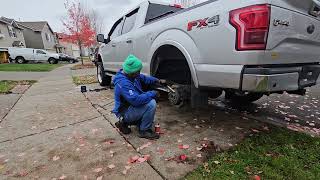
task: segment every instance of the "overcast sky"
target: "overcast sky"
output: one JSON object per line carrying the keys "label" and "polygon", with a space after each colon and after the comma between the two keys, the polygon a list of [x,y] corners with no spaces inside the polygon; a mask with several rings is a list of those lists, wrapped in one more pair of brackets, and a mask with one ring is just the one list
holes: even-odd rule
{"label": "overcast sky", "polygon": [[[66,15],[66,11],[64,5],[65,0],[1,0],[1,5],[0,16],[4,16],[10,18],[12,18],[18,21],[48,21],[50,25],[54,31],[61,32],[64,28],[60,20]],[[93,9],[97,10],[99,14],[104,16],[105,28],[104,27],[106,33],[111,27],[113,22],[125,12],[144,1],[145,0],[79,0],[83,5]],[[175,0],[157,0],[159,1],[170,2]]]}

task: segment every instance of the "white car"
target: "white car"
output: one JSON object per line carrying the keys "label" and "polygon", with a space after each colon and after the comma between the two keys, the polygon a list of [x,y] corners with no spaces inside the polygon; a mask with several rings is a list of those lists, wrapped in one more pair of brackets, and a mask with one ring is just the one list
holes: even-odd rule
{"label": "white car", "polygon": [[16,48],[12,47],[14,48],[8,48],[9,55],[11,62],[18,63],[20,64],[25,63],[29,61],[40,62],[48,62],[51,64],[57,64],[59,59],[59,54],[55,53],[52,53],[42,49],[23,48]]}

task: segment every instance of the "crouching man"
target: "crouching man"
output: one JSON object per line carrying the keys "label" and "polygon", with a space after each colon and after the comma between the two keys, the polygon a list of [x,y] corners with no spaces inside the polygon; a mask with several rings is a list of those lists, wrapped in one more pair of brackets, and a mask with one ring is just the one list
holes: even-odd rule
{"label": "crouching man", "polygon": [[157,78],[140,74],[142,67],[142,62],[136,57],[132,55],[129,55],[123,64],[123,68],[118,72],[114,78],[113,82],[115,86],[114,96],[115,100],[115,105],[113,111],[113,113],[121,120],[115,124],[123,134],[128,134],[132,132],[129,126],[134,124],[138,126],[139,130],[139,137],[149,139],[158,139],[159,135],[155,133],[152,129],[153,124],[156,110],[156,103],[155,99],[159,95],[157,91],[143,91],[142,84],[147,85],[151,85],[157,83],[163,83],[166,81],[157,79]]}

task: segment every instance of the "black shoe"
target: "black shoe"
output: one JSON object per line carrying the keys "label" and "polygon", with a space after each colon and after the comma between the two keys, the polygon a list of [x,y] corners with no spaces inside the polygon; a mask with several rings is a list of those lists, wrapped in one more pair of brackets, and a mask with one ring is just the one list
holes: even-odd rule
{"label": "black shoe", "polygon": [[147,130],[143,131],[140,131],[139,133],[139,137],[142,138],[153,140],[154,139],[159,139],[160,136],[151,130]]}
{"label": "black shoe", "polygon": [[131,132],[131,130],[126,123],[124,123],[119,121],[115,123],[115,125],[120,131],[121,132],[124,134],[130,134]]}

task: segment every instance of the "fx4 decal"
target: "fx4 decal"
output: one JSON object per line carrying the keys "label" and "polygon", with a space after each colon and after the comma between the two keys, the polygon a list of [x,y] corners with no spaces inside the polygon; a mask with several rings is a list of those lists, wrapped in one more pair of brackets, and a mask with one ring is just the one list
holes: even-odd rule
{"label": "fx4 decal", "polygon": [[217,16],[214,16],[210,18],[206,18],[193,21],[189,22],[188,24],[187,31],[189,31],[193,30],[193,26],[194,27],[202,29],[207,27],[211,27],[219,25],[220,21],[220,15],[215,15]]}

